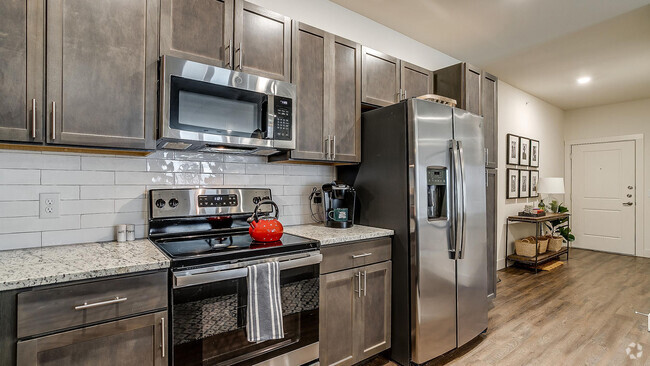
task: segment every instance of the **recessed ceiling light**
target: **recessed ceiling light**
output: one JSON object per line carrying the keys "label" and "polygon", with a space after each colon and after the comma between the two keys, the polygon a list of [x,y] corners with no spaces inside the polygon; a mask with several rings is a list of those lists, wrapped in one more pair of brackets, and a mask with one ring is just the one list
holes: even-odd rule
{"label": "recessed ceiling light", "polygon": [[581,77],[577,79],[577,83],[580,84],[586,84],[590,82],[591,81],[591,77],[587,76],[583,77]]}

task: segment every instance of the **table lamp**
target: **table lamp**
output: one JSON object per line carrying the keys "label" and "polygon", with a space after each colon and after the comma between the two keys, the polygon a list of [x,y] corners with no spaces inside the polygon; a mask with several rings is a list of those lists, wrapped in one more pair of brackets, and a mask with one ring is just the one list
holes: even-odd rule
{"label": "table lamp", "polygon": [[[540,178],[538,184],[538,188],[537,192],[541,195],[546,193],[551,199],[553,194],[565,194],[564,185],[564,178],[560,177],[546,177],[544,178]],[[540,200],[539,208],[544,208],[543,196]]]}

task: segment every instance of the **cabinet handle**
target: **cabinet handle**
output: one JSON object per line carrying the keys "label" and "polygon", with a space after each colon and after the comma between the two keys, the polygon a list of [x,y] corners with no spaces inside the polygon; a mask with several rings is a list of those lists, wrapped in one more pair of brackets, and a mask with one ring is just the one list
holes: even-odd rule
{"label": "cabinet handle", "polygon": [[121,298],[117,296],[113,299],[89,304],[86,302],[82,305],[75,306],[74,309],[77,310],[85,310],[85,309],[108,305],[119,303],[126,301],[128,301],[126,297]]}
{"label": "cabinet handle", "polygon": [[407,99],[407,91],[405,88],[403,91],[403,99]]}
{"label": "cabinet handle", "polygon": [[358,278],[358,291],[355,290],[355,292],[357,292],[359,299],[361,296],[361,272],[359,272],[354,276]]}
{"label": "cabinet handle", "polygon": [[400,88],[398,93],[397,95],[398,99],[397,97],[397,101],[398,103],[401,99],[402,93],[402,89]]}
{"label": "cabinet handle", "polygon": [[56,138],[56,102],[53,101],[52,104],[52,140],[55,140]]}
{"label": "cabinet handle", "polygon": [[226,45],[226,49],[228,49],[228,61],[226,65],[227,68],[231,68],[232,66],[233,57],[232,52],[232,40],[229,40],[229,43],[227,47]]}
{"label": "cabinet handle", "polygon": [[243,50],[241,42],[240,41],[238,46],[239,56],[239,62],[238,67],[240,71],[242,71],[243,55]]}
{"label": "cabinet handle", "polygon": [[364,280],[363,285],[363,289],[364,297],[367,296],[367,271],[364,271],[363,274]]}
{"label": "cabinet handle", "polygon": [[355,259],[365,257],[372,255],[372,252],[367,252],[369,253],[365,253],[356,255],[352,255],[352,259]]}
{"label": "cabinet handle", "polygon": [[165,358],[166,355],[165,350],[165,318],[161,318],[161,350],[162,358]]}
{"label": "cabinet handle", "polygon": [[326,150],[326,159],[328,159],[330,158],[331,146],[330,141],[330,137],[329,135],[325,138]]}
{"label": "cabinet handle", "polygon": [[332,159],[335,159],[336,157],[336,136],[334,135],[332,139],[332,147],[333,145],[332,152]]}
{"label": "cabinet handle", "polygon": [[32,127],[31,136],[32,138],[36,138],[36,120],[37,116],[36,107],[36,99],[32,99]]}

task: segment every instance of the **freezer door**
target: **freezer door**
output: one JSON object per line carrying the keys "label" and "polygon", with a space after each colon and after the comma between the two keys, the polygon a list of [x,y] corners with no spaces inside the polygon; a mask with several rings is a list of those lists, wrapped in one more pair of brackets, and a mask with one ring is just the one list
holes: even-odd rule
{"label": "freezer door", "polygon": [[[411,98],[409,102],[408,118],[409,142],[409,157],[410,243],[412,277],[411,286],[411,361],[421,364],[455,348],[456,344],[456,310],[455,261],[449,257],[454,248],[450,240],[450,223],[453,215],[450,201],[442,202],[433,209],[430,204],[431,197],[444,193],[438,190],[434,192],[428,189],[434,183],[441,185],[435,189],[440,189],[444,186],[448,199],[452,197],[452,189],[450,175],[450,142],[452,138],[452,108],[443,105]],[[434,179],[427,174],[441,173]]]}
{"label": "freezer door", "polygon": [[464,211],[461,206],[458,211],[463,210],[458,216],[464,216],[464,229],[463,242],[460,249],[460,257],[456,260],[457,272],[457,313],[458,347],[462,346],[485,330],[488,324],[487,280],[486,276],[487,266],[486,203],[485,178],[485,158],[482,128],[483,118],[459,109],[454,109],[454,139],[459,142],[462,175],[464,175]]}

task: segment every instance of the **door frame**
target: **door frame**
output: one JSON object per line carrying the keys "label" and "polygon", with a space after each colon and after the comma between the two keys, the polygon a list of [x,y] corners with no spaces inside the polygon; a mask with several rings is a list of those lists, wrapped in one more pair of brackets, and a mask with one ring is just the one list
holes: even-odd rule
{"label": "door frame", "polygon": [[635,144],[635,183],[636,187],[635,224],[635,256],[644,257],[650,257],[650,250],[644,250],[644,201],[645,197],[644,174],[644,136],[641,134],[628,135],[605,137],[582,139],[565,141],[565,199],[568,203],[569,209],[572,209],[572,147],[575,145],[581,145],[605,143],[633,141]]}

